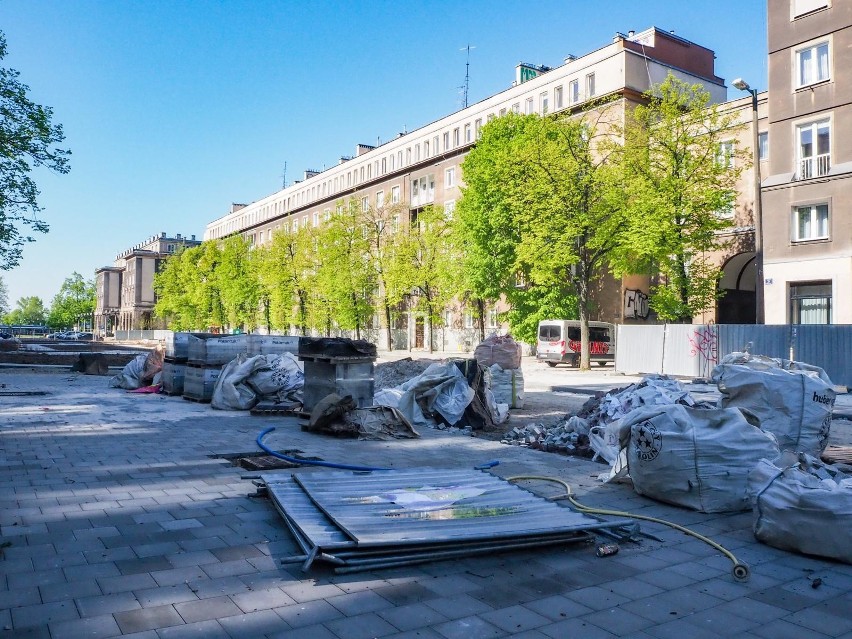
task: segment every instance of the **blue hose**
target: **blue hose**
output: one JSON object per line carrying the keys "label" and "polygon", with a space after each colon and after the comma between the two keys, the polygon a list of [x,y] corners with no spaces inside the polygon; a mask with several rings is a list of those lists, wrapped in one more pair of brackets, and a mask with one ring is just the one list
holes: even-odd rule
{"label": "blue hose", "polygon": [[372,467],[350,465],[331,462],[301,459],[288,456],[272,450],[265,445],[262,441],[266,435],[275,430],[275,427],[269,427],[261,432],[257,437],[256,442],[259,448],[271,456],[296,464],[318,466],[326,467],[345,470],[362,471],[376,471],[393,470],[388,468]]}

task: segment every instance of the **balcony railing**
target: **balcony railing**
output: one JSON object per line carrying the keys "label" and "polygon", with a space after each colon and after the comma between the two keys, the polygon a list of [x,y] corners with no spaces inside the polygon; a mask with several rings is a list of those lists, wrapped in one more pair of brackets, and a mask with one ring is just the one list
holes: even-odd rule
{"label": "balcony railing", "polygon": [[823,154],[819,155],[800,159],[799,179],[806,179],[823,176],[828,174],[831,166],[830,159],[830,154]]}

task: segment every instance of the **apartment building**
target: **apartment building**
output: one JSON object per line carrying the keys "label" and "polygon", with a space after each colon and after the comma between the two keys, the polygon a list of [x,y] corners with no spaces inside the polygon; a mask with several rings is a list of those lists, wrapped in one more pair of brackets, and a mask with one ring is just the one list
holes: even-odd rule
{"label": "apartment building", "polygon": [[769,101],[768,106],[768,166],[762,182],[764,229],[764,282],[765,314],[767,324],[821,323],[852,324],[852,178],[852,147],[843,143],[852,132],[852,67],[847,67],[852,49],[852,0],[768,0]]}
{"label": "apartment building", "polygon": [[[723,79],[715,75],[714,51],[654,27],[638,33],[616,34],[611,43],[580,57],[568,56],[560,67],[550,68],[519,64],[512,86],[477,103],[378,146],[358,144],[352,157],[343,157],[334,167],[321,171],[306,170],[301,181],[249,204],[234,204],[227,214],[207,224],[203,239],[219,239],[239,232],[255,244],[269,243],[274,232],[320,225],[339,201],[354,198],[366,207],[404,204],[412,215],[426,205],[437,204],[451,211],[460,195],[461,163],[478,138],[482,125],[508,112],[545,114],[563,111],[580,112],[592,101],[605,97],[615,99],[608,108],[615,109],[615,117],[623,118],[625,111],[641,101],[643,93],[671,73],[685,82],[702,84],[710,94],[712,104],[726,101],[727,91]],[[749,296],[754,307],[755,276],[742,275],[754,258],[752,213],[754,198],[744,194],[745,201],[730,212],[733,234],[738,236],[734,251],[718,256],[732,274],[723,285],[732,292],[730,308],[743,307],[742,295]],[[618,322],[642,322],[654,320],[647,310],[649,279],[636,276],[619,281],[609,279],[597,294],[598,315],[594,319]],[[464,350],[472,336],[472,322],[449,318],[447,324],[459,329],[444,332],[432,349]],[[430,347],[421,317],[412,316],[394,341],[404,348]],[[742,111],[744,127],[751,121],[751,102],[739,99],[734,107]],[[497,308],[487,309],[488,322],[496,324]],[[751,149],[748,128],[741,142]]]}
{"label": "apartment building", "polygon": [[95,330],[105,335],[118,330],[139,330],[161,328],[153,316],[153,309],[156,299],[153,288],[153,278],[162,261],[182,247],[198,246],[202,243],[195,236],[185,237],[180,234],[170,237],[164,231],[159,235],[155,235],[117,255],[112,266],[106,266],[96,270],[96,305],[94,313]]}

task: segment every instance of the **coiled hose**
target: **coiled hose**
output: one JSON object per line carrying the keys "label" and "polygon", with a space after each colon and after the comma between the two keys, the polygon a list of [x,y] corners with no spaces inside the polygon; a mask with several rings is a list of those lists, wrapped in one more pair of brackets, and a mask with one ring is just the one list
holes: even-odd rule
{"label": "coiled hose", "polygon": [[256,442],[259,448],[271,456],[296,464],[326,467],[345,470],[362,471],[366,472],[373,471],[392,470],[387,468],[361,466],[314,460],[309,460],[291,457],[275,451],[266,446],[262,441],[266,435],[275,430],[275,427],[269,427],[261,432],[256,438]]}
{"label": "coiled hose", "polygon": [[737,559],[734,554],[713,540],[681,525],[665,520],[649,516],[620,511],[588,507],[581,504],[574,499],[571,487],[568,483],[558,477],[540,476],[529,476],[520,475],[505,478],[510,482],[529,480],[546,481],[561,484],[566,492],[565,496],[575,508],[581,513],[615,516],[649,521],[668,526],[695,538],[709,545],[723,554],[733,563],[732,574],[737,581],[748,581],[750,577],[750,571],[748,566]]}

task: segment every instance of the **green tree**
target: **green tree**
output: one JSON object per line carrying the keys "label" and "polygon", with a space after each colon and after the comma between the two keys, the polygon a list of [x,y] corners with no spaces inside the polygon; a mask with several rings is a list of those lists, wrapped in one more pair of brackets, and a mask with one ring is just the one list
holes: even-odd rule
{"label": "green tree", "polygon": [[[52,123],[52,109],[32,102],[28,97],[29,87],[19,81],[19,71],[0,66],[0,269],[9,270],[19,263],[24,243],[34,241],[29,231],[47,233],[49,226],[37,217],[42,210],[37,201],[39,191],[31,175],[33,169],[43,167],[60,174],[68,173],[70,151],[54,147],[65,139],[61,125]],[[0,31],[0,61],[7,53],[5,35]]]}
{"label": "green tree", "polygon": [[309,320],[309,298],[315,266],[313,258],[314,252],[313,239],[309,229],[305,227],[291,231],[288,229],[276,231],[273,235],[271,244],[262,248],[261,263],[258,270],[262,290],[268,291],[271,311],[270,315],[273,328],[288,331],[294,326],[303,335],[307,335]]}
{"label": "green tree", "polygon": [[42,300],[38,296],[22,297],[16,302],[16,308],[6,315],[5,319],[5,323],[12,325],[41,325],[45,324],[47,313]]}
{"label": "green tree", "polygon": [[493,121],[482,129],[482,137],[462,165],[466,185],[457,209],[454,243],[464,247],[464,280],[473,297],[496,299],[502,294],[512,307],[507,316],[514,336],[534,344],[538,320],[550,317],[581,319],[581,369],[589,368],[588,322],[593,311],[593,286],[605,274],[610,259],[619,248],[619,236],[625,224],[620,173],[611,159],[611,149],[606,145],[610,132],[611,106],[600,104],[582,116],[561,115],[545,117],[509,114]]}
{"label": "green tree", "polygon": [[221,243],[219,259],[215,267],[215,276],[225,318],[228,325],[232,328],[239,328],[250,331],[256,328],[259,305],[259,293],[258,280],[249,257],[251,246],[241,234],[225,238]]}
{"label": "green tree", "polygon": [[664,320],[689,322],[694,315],[713,307],[717,297],[717,282],[722,270],[712,262],[710,253],[725,247],[718,233],[731,225],[722,213],[730,211],[736,198],[736,182],[748,162],[746,151],[730,144],[738,130],[736,115],[709,104],[710,95],[702,86],[685,83],[671,75],[646,95],[648,103],[635,108],[624,129],[624,162],[629,226],[624,234],[625,252],[615,266],[618,273],[646,273],[660,280],[651,290],[650,307]]}
{"label": "green tree", "polygon": [[198,246],[180,250],[162,263],[159,270],[154,277],[153,287],[156,297],[154,312],[158,317],[164,318],[171,329],[178,331],[198,331],[210,325],[206,308],[199,304],[201,282],[199,277],[198,262],[203,253],[203,249]]}
{"label": "green tree", "polygon": [[345,330],[354,330],[357,339],[361,339],[362,330],[367,326],[374,313],[372,303],[377,280],[370,258],[370,233],[368,213],[353,197],[345,204],[341,203],[330,217],[318,230],[317,245],[318,268],[316,280],[316,288],[328,302],[332,322],[338,327]]}
{"label": "green tree", "polygon": [[53,299],[47,321],[48,325],[54,328],[70,327],[79,326],[93,321],[93,313],[95,308],[96,298],[95,284],[93,280],[85,280],[81,274],[75,272],[64,280],[59,292]]}
{"label": "green tree", "polygon": [[6,315],[9,311],[8,292],[8,288],[5,282],[1,276],[0,278],[0,317]]}
{"label": "green tree", "polygon": [[451,240],[451,225],[442,206],[428,206],[418,212],[409,225],[396,235],[388,275],[393,291],[408,291],[409,308],[416,313],[422,314],[427,323],[429,334],[429,348],[431,353],[434,345],[434,329],[443,323],[442,313],[455,295],[459,273],[459,260]]}

